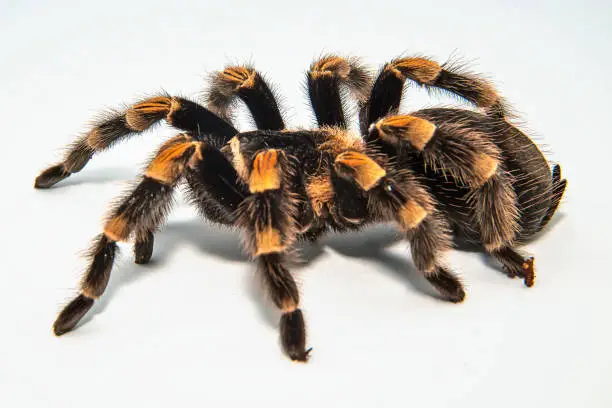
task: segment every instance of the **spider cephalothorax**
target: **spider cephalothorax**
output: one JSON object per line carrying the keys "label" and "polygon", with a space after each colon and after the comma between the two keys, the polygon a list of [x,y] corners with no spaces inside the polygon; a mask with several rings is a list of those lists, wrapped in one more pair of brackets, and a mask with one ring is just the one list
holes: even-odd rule
{"label": "spider cephalothorax", "polygon": [[[309,94],[319,127],[313,130],[290,130],[285,127],[276,99],[263,77],[250,67],[229,67],[213,76],[208,96],[208,109],[186,99],[165,95],[149,98],[130,107],[124,112],[112,113],[72,145],[64,161],[44,171],[35,181],[36,188],[47,188],[83,168],[93,154],[134,133],[141,132],[162,119],[185,132],[163,144],[136,186],[111,212],[102,232],[93,243],[90,266],[81,283],[81,293],[63,309],[53,326],[57,336],[72,330],[106,288],[118,243],[133,238],[136,263],[147,263],[152,255],[154,233],[166,219],[176,186],[185,180],[191,199],[205,218],[243,230],[246,250],[253,256],[272,300],[282,313],[280,328],[283,347],[293,360],[307,361],[305,322],[299,307],[299,291],[286,263],[297,239],[314,240],[328,229],[344,231],[379,222],[394,222],[410,244],[415,266],[447,301],[460,302],[466,296],[460,281],[444,264],[443,255],[453,244],[453,231],[480,245],[502,262],[509,275],[522,277],[530,287],[534,279],[533,257],[526,259],[512,248],[544,227],[556,209],[565,187],[557,165],[552,173],[535,144],[505,119],[505,106],[491,85],[476,77],[422,58],[399,58],[384,66],[375,82],[356,59],[327,56],[313,63],[307,75]],[[401,116],[398,111],[403,85],[408,78],[426,87],[437,87],[469,100],[486,113],[457,109],[428,109]],[[239,98],[249,109],[259,130],[241,133],[231,125],[232,109]],[[347,129],[344,100],[351,95],[359,105],[361,136]]]}

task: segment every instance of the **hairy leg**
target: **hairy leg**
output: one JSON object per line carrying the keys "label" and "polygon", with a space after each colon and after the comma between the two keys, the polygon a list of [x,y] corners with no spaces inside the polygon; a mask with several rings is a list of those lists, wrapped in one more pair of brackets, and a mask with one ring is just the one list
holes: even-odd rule
{"label": "hairy leg", "polygon": [[[123,199],[116,205],[104,227],[103,232],[95,238],[90,251],[90,265],[81,282],[81,293],[61,311],[53,326],[56,335],[61,335],[73,329],[78,322],[93,305],[94,300],[102,296],[108,283],[117,248],[116,242],[128,240],[132,236],[146,236],[164,221],[170,209],[174,188],[180,177],[184,168],[196,153],[197,143],[182,135],[164,144],[157,155],[150,163],[144,176],[137,186]],[[136,251],[137,261],[145,258],[152,249],[152,243],[146,244],[137,240]]]}
{"label": "hairy leg", "polygon": [[200,105],[183,98],[162,95],[143,100],[120,112],[109,112],[103,115],[101,120],[87,133],[76,140],[67,150],[64,160],[60,163],[50,167],[42,172],[35,180],[35,188],[48,188],[73,174],[82,170],[94,154],[108,149],[118,142],[126,139],[131,135],[141,133],[161,120],[165,120],[171,125],[187,132],[196,139],[203,140],[218,146],[225,144],[228,140],[238,132],[231,125]]}

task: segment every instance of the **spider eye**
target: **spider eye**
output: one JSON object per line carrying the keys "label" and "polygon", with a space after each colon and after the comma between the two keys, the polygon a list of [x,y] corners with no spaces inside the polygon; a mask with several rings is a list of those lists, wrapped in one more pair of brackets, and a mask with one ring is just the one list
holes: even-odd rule
{"label": "spider eye", "polygon": [[384,187],[384,189],[388,192],[393,192],[394,190],[394,188],[392,184],[390,183],[386,183]]}

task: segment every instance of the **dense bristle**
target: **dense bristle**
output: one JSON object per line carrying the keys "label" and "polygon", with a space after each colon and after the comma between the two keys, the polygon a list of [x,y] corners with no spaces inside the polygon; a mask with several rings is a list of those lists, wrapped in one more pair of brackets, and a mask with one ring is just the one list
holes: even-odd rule
{"label": "dense bristle", "polygon": [[170,125],[187,131],[197,139],[206,139],[215,146],[222,146],[233,136],[238,133],[236,129],[207,109],[195,103],[183,98],[162,95],[143,100],[137,103],[123,111],[108,111],[101,114],[98,120],[94,122],[90,131],[76,139],[67,149],[64,161],[44,171],[35,181],[34,188],[49,188],[59,181],[83,169],[95,153],[100,152],[127,138],[131,135],[141,133],[163,119],[167,120]]}
{"label": "dense bristle", "polygon": [[258,129],[280,130],[285,127],[279,105],[278,98],[272,86],[253,68],[249,66],[227,66],[224,71],[215,73],[210,78],[211,84],[206,96],[208,108],[226,121],[231,122],[238,99],[243,101],[247,106]]}
{"label": "dense bristle", "polygon": [[307,83],[310,100],[318,122],[319,126],[334,126],[346,129],[346,100],[348,95],[353,96],[360,108],[366,102],[371,88],[372,80],[369,71],[354,57],[345,58],[334,55],[326,55],[313,62],[307,74]]}
{"label": "dense bristle", "polygon": [[482,241],[486,248],[490,251],[500,248],[513,242],[519,230],[519,222],[520,214],[517,207],[517,200],[516,193],[512,188],[510,181],[505,173],[500,172],[486,182],[478,191],[474,192],[470,199],[470,204],[474,206],[476,215],[476,219],[481,229]]}

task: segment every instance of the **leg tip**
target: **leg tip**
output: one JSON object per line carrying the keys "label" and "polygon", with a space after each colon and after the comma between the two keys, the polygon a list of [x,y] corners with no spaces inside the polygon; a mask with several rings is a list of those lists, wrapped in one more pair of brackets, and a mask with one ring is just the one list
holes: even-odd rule
{"label": "leg tip", "polygon": [[284,313],[281,317],[280,328],[281,340],[284,350],[291,360],[299,362],[307,362],[312,349],[305,349],[306,335],[305,324],[302,313],[300,309],[293,310],[295,311]]}
{"label": "leg tip", "polygon": [[35,179],[34,186],[37,189],[43,189],[50,188],[58,182],[70,176],[71,173],[65,170],[63,164],[59,164],[49,168],[45,170]]}
{"label": "leg tip", "polygon": [[145,265],[149,263],[150,261],[150,257],[138,256],[136,256],[134,260],[135,264],[141,265]]}
{"label": "leg tip", "polygon": [[460,303],[464,301],[466,296],[465,289],[464,291],[463,287],[458,287],[454,293],[447,293],[446,295],[446,299],[451,302],[454,303]]}
{"label": "leg tip", "polygon": [[81,294],[64,307],[64,308],[60,313],[53,325],[53,332],[58,337],[73,330],[78,323],[87,312],[94,304],[94,300]]}
{"label": "leg tip", "polygon": [[426,275],[426,279],[431,283],[444,299],[453,303],[460,303],[465,299],[466,293],[460,280],[454,275],[445,269],[440,267],[439,267],[436,272],[428,275]]}
{"label": "leg tip", "polygon": [[535,274],[534,257],[532,257],[525,260],[522,266],[522,269],[524,277],[524,282],[527,287],[531,287],[534,285],[535,281]]}
{"label": "leg tip", "polygon": [[287,350],[287,352],[291,360],[297,362],[304,363],[308,362],[312,348],[305,350],[304,349],[300,350],[294,349],[296,350]]}
{"label": "leg tip", "polygon": [[53,334],[57,337],[59,337],[71,331],[74,328],[69,327],[65,327],[60,323],[56,320],[53,325],[52,330],[53,330]]}

